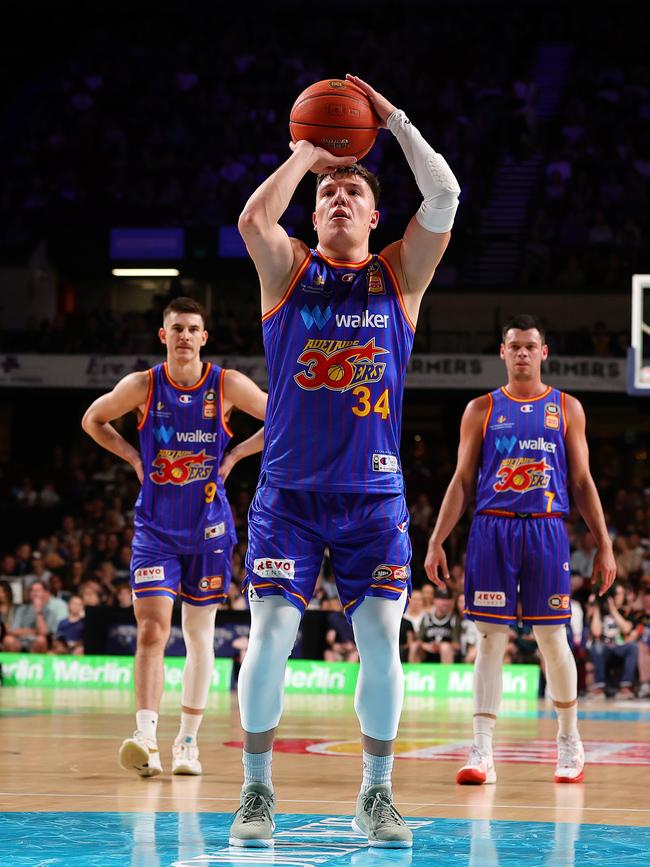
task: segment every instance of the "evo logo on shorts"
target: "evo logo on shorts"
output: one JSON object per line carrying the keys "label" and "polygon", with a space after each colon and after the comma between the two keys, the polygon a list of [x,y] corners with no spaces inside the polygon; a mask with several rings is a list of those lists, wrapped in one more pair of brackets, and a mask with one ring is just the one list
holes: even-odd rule
{"label": "evo logo on shorts", "polygon": [[372,470],[375,472],[394,473],[398,473],[398,461],[395,455],[377,453],[373,453],[372,458]]}
{"label": "evo logo on shorts", "polygon": [[224,534],[225,532],[225,522],[221,522],[217,524],[204,529],[204,537],[206,540],[216,538]]}
{"label": "evo logo on shorts", "polygon": [[492,607],[501,608],[506,606],[506,595],[504,592],[496,591],[475,591],[474,596],[474,605],[484,607]]}
{"label": "evo logo on shorts", "polygon": [[295,560],[291,559],[257,558],[254,560],[253,571],[261,577],[272,578],[281,578],[293,580],[295,576]]}
{"label": "evo logo on shorts", "polygon": [[165,572],[163,566],[150,566],[136,569],[134,573],[134,583],[138,584],[156,581],[165,581]]}

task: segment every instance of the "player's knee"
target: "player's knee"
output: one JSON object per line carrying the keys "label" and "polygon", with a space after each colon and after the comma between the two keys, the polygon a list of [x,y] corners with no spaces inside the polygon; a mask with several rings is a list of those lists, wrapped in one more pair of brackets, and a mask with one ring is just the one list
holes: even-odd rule
{"label": "player's knee", "polygon": [[561,625],[551,626],[534,625],[533,632],[541,653],[545,661],[551,664],[564,658],[572,656],[569,644],[565,626]]}
{"label": "player's knee", "polygon": [[170,624],[157,618],[149,617],[145,617],[138,621],[137,636],[137,640],[138,646],[142,648],[153,647],[166,644],[169,637],[170,629]]}
{"label": "player's knee", "polygon": [[478,653],[483,656],[488,655],[504,655],[507,644],[508,632],[507,627],[499,624],[486,623],[481,621],[477,621],[476,625],[481,636],[478,647]]}

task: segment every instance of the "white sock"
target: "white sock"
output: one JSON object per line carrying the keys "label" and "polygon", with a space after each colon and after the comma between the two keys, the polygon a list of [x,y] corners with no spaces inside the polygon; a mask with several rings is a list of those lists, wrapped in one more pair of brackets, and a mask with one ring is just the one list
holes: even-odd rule
{"label": "white sock", "polygon": [[198,731],[203,718],[203,714],[191,714],[181,711],[181,719],[179,732],[176,740],[180,741],[188,738],[194,741],[197,739]]}
{"label": "white sock", "polygon": [[493,733],[495,726],[495,720],[487,716],[475,715],[473,719],[474,741],[479,750],[484,753],[492,753],[492,743]]}
{"label": "white sock", "polygon": [[149,740],[156,742],[156,732],[158,721],[158,713],[149,709],[141,709],[136,712],[136,729],[142,733]]}
{"label": "white sock", "polygon": [[577,725],[578,715],[578,707],[577,702],[569,707],[555,707],[558,721],[558,733],[560,736],[571,735],[579,737]]}
{"label": "white sock", "polygon": [[362,794],[366,792],[369,788],[376,785],[385,784],[391,785],[391,778],[394,759],[394,754],[383,756],[379,756],[367,753],[364,749],[363,754],[363,776],[361,790]]}
{"label": "white sock", "polygon": [[251,783],[261,783],[273,790],[272,777],[272,749],[266,752],[260,753],[249,753],[244,750],[242,760],[244,768],[244,784],[245,786]]}

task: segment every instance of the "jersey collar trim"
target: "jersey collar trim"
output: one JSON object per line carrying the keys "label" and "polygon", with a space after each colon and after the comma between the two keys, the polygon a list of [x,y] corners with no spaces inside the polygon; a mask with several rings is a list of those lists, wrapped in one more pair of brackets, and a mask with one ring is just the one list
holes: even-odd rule
{"label": "jersey collar trim", "polygon": [[350,262],[331,259],[328,257],[317,247],[315,251],[318,256],[331,266],[341,268],[339,267],[354,268],[361,268],[367,265],[372,260],[372,256],[370,253],[362,262]]}
{"label": "jersey collar trim", "polygon": [[167,362],[162,363],[165,376],[170,385],[181,391],[194,391],[201,387],[205,382],[211,370],[212,366],[211,362],[206,362],[205,371],[197,383],[191,386],[183,386],[175,382],[170,376]]}
{"label": "jersey collar trim", "polygon": [[501,389],[502,393],[509,399],[515,402],[520,403],[532,403],[540,400],[548,396],[552,390],[551,386],[547,387],[545,391],[541,394],[531,398],[520,398],[516,397],[509,393],[509,392],[504,385]]}

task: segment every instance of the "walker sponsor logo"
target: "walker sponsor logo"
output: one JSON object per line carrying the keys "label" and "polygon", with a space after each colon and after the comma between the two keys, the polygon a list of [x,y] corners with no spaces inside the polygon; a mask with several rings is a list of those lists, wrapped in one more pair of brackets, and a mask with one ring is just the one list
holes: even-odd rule
{"label": "walker sponsor logo", "polygon": [[309,331],[313,325],[320,331],[332,317],[332,311],[328,304],[328,306],[322,310],[318,305],[310,309],[306,304],[300,311],[302,319]]}
{"label": "walker sponsor logo", "polygon": [[165,571],[163,566],[152,566],[136,569],[134,573],[134,582],[137,584],[152,582],[165,581]]}
{"label": "walker sponsor logo", "polygon": [[387,328],[390,318],[389,314],[383,314],[371,313],[367,309],[360,314],[337,314],[335,318],[337,326],[341,327],[364,328],[374,328],[383,329]]}
{"label": "walker sponsor logo", "polygon": [[519,440],[519,448],[523,450],[548,452],[549,453],[554,454],[557,447],[556,443],[545,441],[542,436],[536,439]]}
{"label": "walker sponsor logo", "polygon": [[217,441],[219,434],[215,432],[208,432],[197,429],[197,430],[190,432],[177,432],[176,437],[178,442],[197,443],[213,443]]}
{"label": "walker sponsor logo", "polygon": [[170,443],[174,436],[175,432],[174,428],[170,426],[161,425],[153,429],[154,437],[158,442],[166,445]]}
{"label": "walker sponsor logo", "polygon": [[261,577],[272,578],[284,578],[289,580],[293,580],[295,576],[295,560],[290,559],[256,558],[254,561],[253,571]]}
{"label": "walker sponsor logo", "polygon": [[495,440],[495,446],[497,450],[500,454],[509,454],[513,449],[517,441],[516,436],[508,437],[502,436],[504,437],[497,437]]}
{"label": "walker sponsor logo", "polygon": [[[133,658],[128,656],[112,657],[102,656],[70,657],[55,657],[35,654],[28,659],[22,654],[0,653],[0,662],[2,666],[4,686],[68,687],[102,689],[133,689]],[[185,657],[164,657],[164,681],[165,689],[180,691],[182,687],[182,679]],[[232,672],[232,659],[216,658],[213,670],[211,688],[220,691],[229,691]]]}
{"label": "walker sponsor logo", "polygon": [[555,594],[548,599],[548,604],[550,608],[557,610],[568,611],[570,608],[570,595],[565,595]]}
{"label": "walker sponsor logo", "polygon": [[492,607],[501,608],[506,606],[506,593],[499,591],[487,591],[475,591],[474,596],[474,605],[482,607]]}

